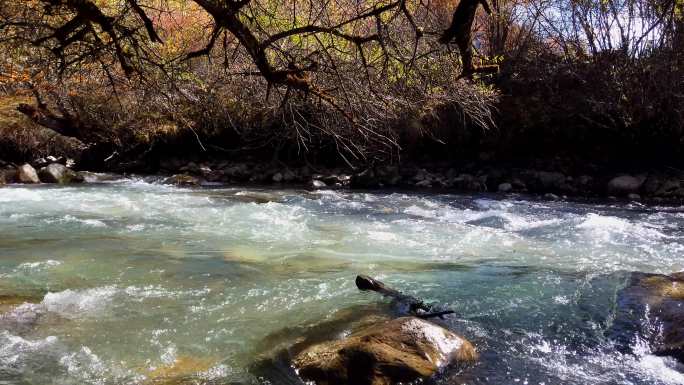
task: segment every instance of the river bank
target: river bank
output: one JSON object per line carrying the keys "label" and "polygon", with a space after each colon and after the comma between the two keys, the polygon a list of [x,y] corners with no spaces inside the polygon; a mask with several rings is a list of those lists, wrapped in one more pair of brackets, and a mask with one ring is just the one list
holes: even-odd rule
{"label": "river bank", "polygon": [[[239,162],[227,160],[208,160],[169,158],[142,167],[123,164],[110,165],[109,171],[123,175],[134,174],[147,175],[158,183],[185,186],[211,186],[224,185],[290,187],[311,189],[392,190],[422,191],[446,193],[485,193],[537,195],[546,200],[559,200],[563,199],[633,201],[651,204],[679,205],[684,203],[684,171],[672,168],[619,172],[594,166],[570,167],[562,162],[538,162],[524,166],[496,163],[412,163],[378,166],[355,170],[348,167],[328,167],[311,165],[293,166],[260,162]],[[98,180],[97,175],[86,171],[70,171],[73,163],[65,158],[47,157],[22,165],[0,161],[0,184],[23,183],[75,183]]]}

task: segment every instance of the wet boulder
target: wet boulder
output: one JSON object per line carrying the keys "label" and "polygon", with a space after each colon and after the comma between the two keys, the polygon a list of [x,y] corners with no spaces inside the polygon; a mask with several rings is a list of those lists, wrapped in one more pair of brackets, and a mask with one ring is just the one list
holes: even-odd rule
{"label": "wet boulder", "polygon": [[638,193],[645,179],[643,179],[628,175],[624,175],[613,178],[609,181],[607,186],[607,190],[609,194],[619,195],[626,196],[633,193]]}
{"label": "wet boulder", "polygon": [[511,183],[501,183],[500,185],[499,183],[497,190],[502,193],[507,193],[512,191],[513,189],[513,187]]}
{"label": "wet boulder", "polygon": [[178,186],[197,186],[201,185],[201,180],[197,177],[186,174],[177,174],[167,178],[162,182],[165,184],[170,184]]}
{"label": "wet boulder", "polygon": [[0,186],[6,184],[13,183],[16,176],[16,171],[13,169],[0,169]]}
{"label": "wet boulder", "polygon": [[318,189],[323,189],[327,187],[327,185],[326,183],[322,181],[317,179],[313,179],[310,184],[310,188],[315,190]]}
{"label": "wet boulder", "polygon": [[669,275],[632,273],[627,286],[620,293],[618,297],[618,310],[614,327],[618,330],[618,337],[622,337],[623,346],[630,344],[634,334],[648,342],[652,350],[656,355],[671,356],[684,363],[684,272]]}
{"label": "wet boulder", "polygon": [[432,376],[440,369],[451,364],[464,364],[474,362],[478,356],[472,344],[463,338],[435,324],[416,317],[405,317],[377,323],[360,330],[343,339],[316,344],[300,352],[293,361],[293,365],[304,380],[313,382],[319,385],[386,385],[400,383],[407,383]]}
{"label": "wet boulder", "polygon": [[85,180],[81,175],[74,171],[59,163],[52,163],[40,169],[38,176],[43,183],[57,183],[61,184],[76,183],[81,183]]}
{"label": "wet boulder", "polygon": [[267,203],[274,202],[278,203],[282,202],[282,197],[276,194],[263,191],[240,191],[235,194],[234,198],[238,201],[246,203],[266,204]]}
{"label": "wet boulder", "polygon": [[16,173],[16,179],[19,183],[30,184],[36,184],[41,182],[36,171],[30,164],[25,164],[18,167]]}
{"label": "wet boulder", "polygon": [[559,191],[563,189],[566,178],[564,174],[557,172],[540,171],[536,174],[538,182],[541,186],[542,189],[547,190]]}

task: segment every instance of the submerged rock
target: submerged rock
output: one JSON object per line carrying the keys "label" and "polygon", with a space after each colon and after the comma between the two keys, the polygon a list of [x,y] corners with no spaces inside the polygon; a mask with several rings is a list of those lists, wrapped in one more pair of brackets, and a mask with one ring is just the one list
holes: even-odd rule
{"label": "submerged rock", "polygon": [[217,360],[208,358],[200,358],[189,356],[179,356],[172,363],[154,368],[145,374],[147,380],[142,384],[149,385],[184,385],[209,383],[202,380],[203,374],[217,365]]}
{"label": "submerged rock", "polygon": [[41,306],[37,305],[41,300],[42,296],[30,294],[31,295],[11,294],[0,295],[0,330],[10,330],[16,333],[26,332],[32,329],[40,317],[44,315],[45,311]]}
{"label": "submerged rock", "polygon": [[[618,300],[618,311],[615,323],[621,332],[628,331],[633,331],[641,335],[651,346],[653,352],[658,355],[671,356],[684,363],[684,271],[670,276],[656,274],[632,273],[628,286],[619,293]],[[624,344],[630,344],[631,335],[627,333],[621,336]]]}
{"label": "submerged rock", "polygon": [[272,202],[278,203],[282,202],[282,197],[276,194],[271,193],[267,192],[253,191],[240,191],[235,194],[234,198],[239,201],[246,203],[251,203],[264,204]]}
{"label": "submerged rock", "polygon": [[326,342],[309,347],[295,357],[293,364],[302,378],[320,385],[385,385],[410,382],[432,376],[441,368],[453,363],[470,363],[475,361],[478,356],[472,344],[463,338],[437,325],[419,318],[411,317],[404,317],[388,321],[378,323],[363,329],[341,340]]}
{"label": "submerged rock", "polygon": [[19,183],[30,184],[35,184],[40,183],[40,180],[35,169],[29,164],[24,164],[24,165],[17,167],[16,178]]}
{"label": "submerged rock", "polygon": [[84,181],[84,178],[76,172],[59,163],[53,163],[41,169],[38,174],[42,182],[47,183],[57,183],[61,184],[76,183],[80,183]]}

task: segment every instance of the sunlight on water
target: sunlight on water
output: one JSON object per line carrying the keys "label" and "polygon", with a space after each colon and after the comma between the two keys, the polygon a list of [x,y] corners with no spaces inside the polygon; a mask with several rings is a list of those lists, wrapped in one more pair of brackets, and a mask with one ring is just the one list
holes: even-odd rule
{"label": "sunlight on water", "polygon": [[0,190],[0,384],[138,384],[181,383],[184,377],[200,383],[293,383],[261,363],[326,321],[333,322],[343,314],[387,312],[383,299],[357,291],[352,280],[358,272],[373,275],[417,296],[449,305],[458,313],[445,321],[447,326],[476,343],[483,359],[472,368],[435,380],[444,383],[503,384],[683,384],[682,367],[670,359],[653,356],[635,340],[630,354],[615,347],[607,332],[615,314],[615,298],[630,271],[662,273],[684,270],[684,213],[679,209],[494,199],[490,197],[350,192],[259,191],[235,188],[181,189],[135,180],[120,180],[104,184],[73,187],[7,187]]}

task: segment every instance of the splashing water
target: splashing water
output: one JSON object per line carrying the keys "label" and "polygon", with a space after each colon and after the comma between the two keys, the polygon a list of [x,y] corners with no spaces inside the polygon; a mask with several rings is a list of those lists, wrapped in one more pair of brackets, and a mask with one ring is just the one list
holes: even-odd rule
{"label": "splashing water", "polygon": [[348,192],[258,191],[247,189],[178,189],[135,180],[118,180],[104,185],[11,187],[0,188],[0,384],[149,384],[158,379],[190,375],[200,383],[292,383],[295,379],[259,372],[257,364],[282,342],[287,346],[322,321],[333,319],[336,312],[370,307],[384,312],[383,299],[357,291],[352,280],[358,272],[375,276],[397,288],[452,307],[458,313],[444,321],[449,328],[471,340],[482,354],[479,364],[436,378],[437,383],[513,384],[684,384],[683,368],[670,359],[653,356],[635,340],[631,354],[622,353],[607,336],[615,313],[616,294],[624,286],[629,270],[666,274],[684,269],[684,213],[681,209],[495,199],[484,196],[470,196]]}

